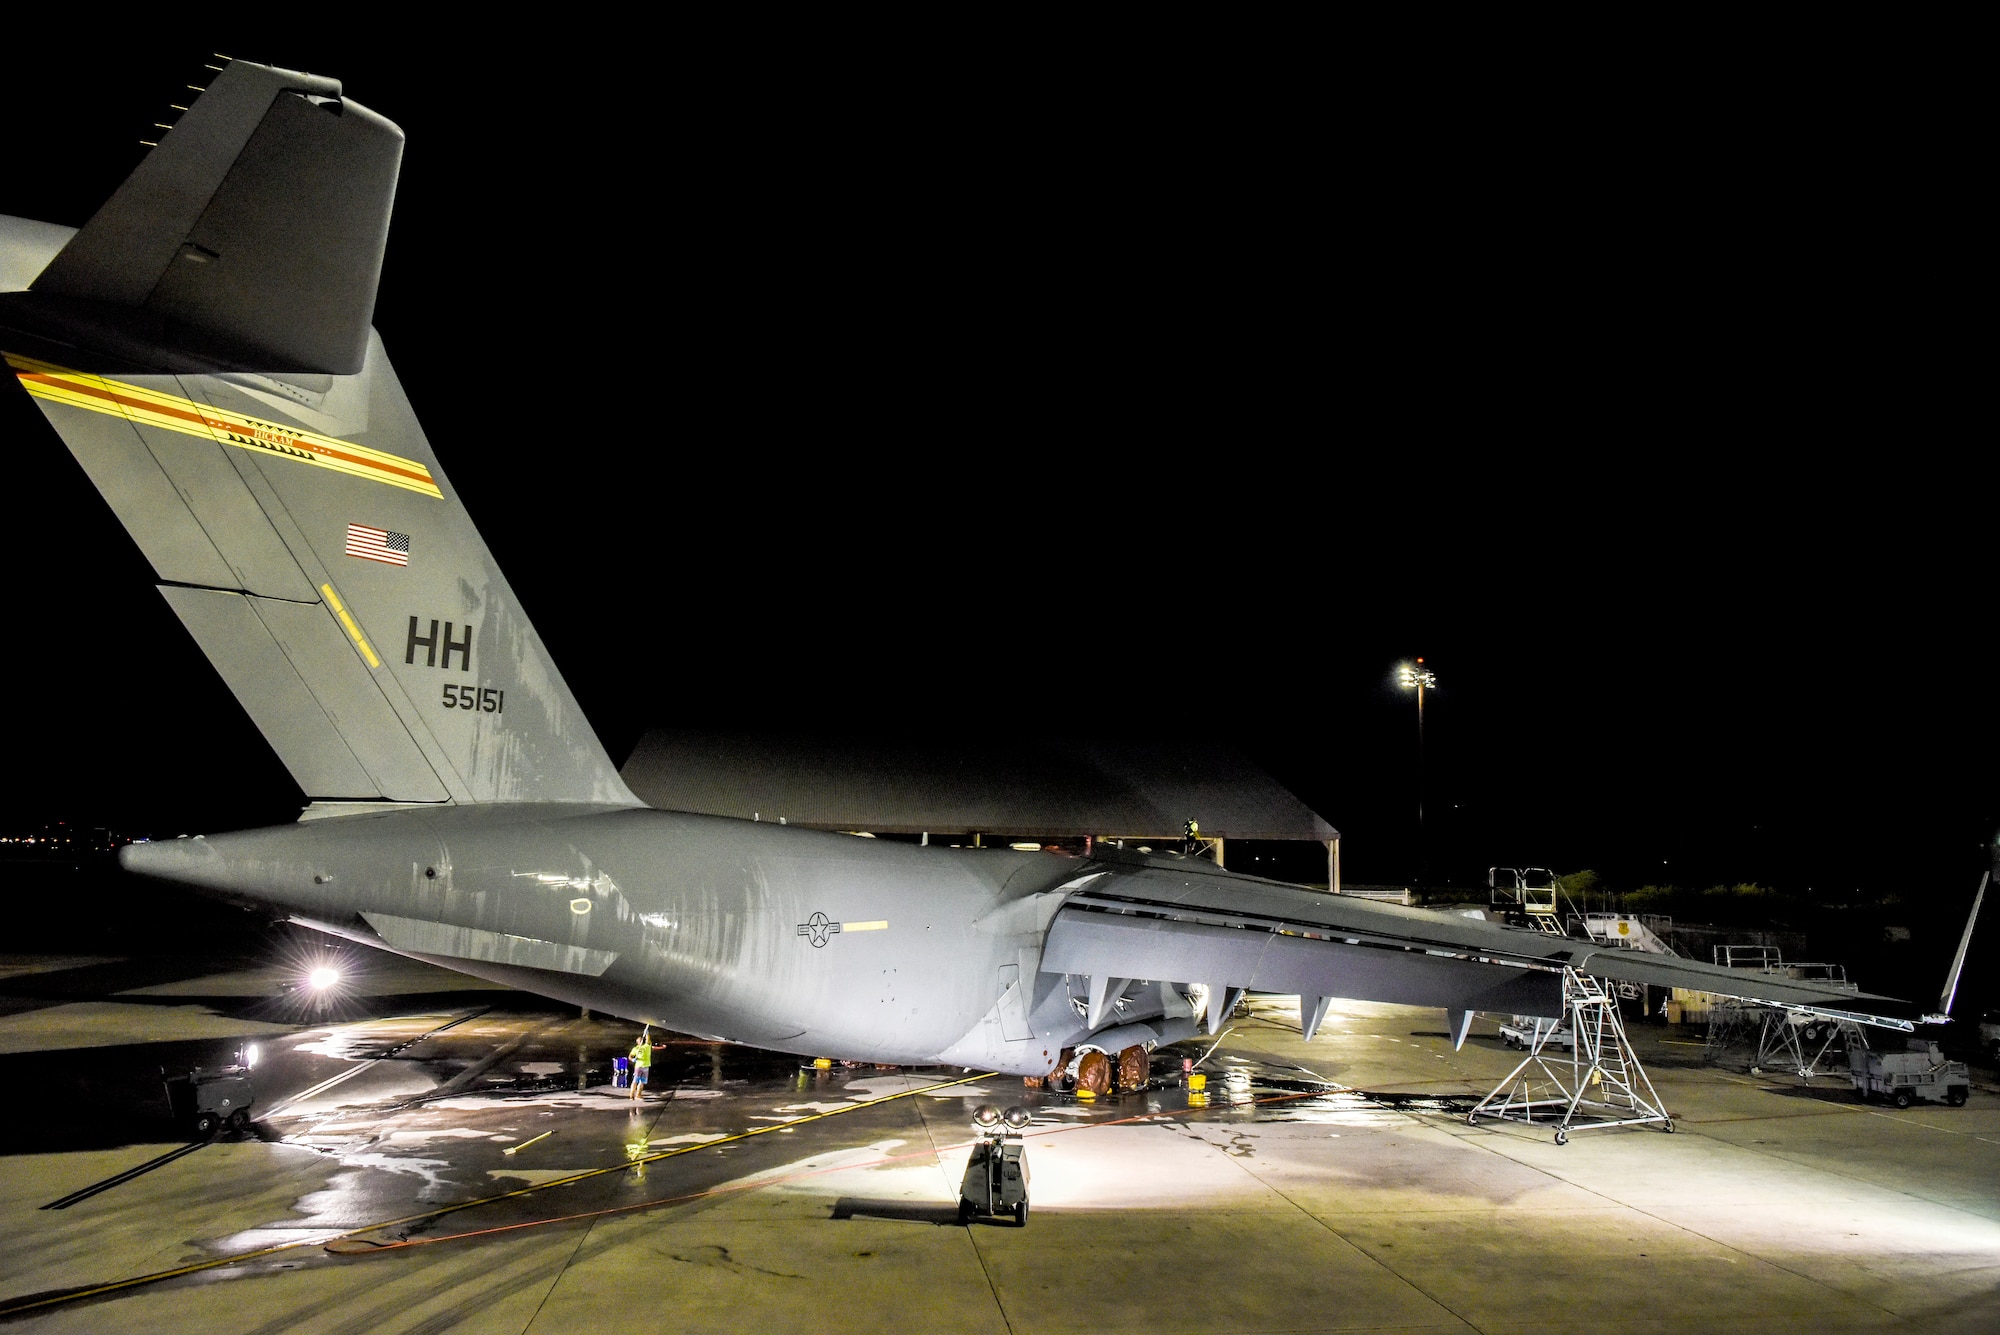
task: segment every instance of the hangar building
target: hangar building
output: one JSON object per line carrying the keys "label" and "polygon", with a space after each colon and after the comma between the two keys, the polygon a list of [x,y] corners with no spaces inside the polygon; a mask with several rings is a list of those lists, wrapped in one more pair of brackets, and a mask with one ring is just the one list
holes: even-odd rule
{"label": "hangar building", "polygon": [[1105,839],[1178,846],[1188,820],[1197,821],[1204,851],[1224,864],[1229,841],[1310,841],[1326,848],[1328,886],[1340,892],[1339,831],[1246,757],[1229,747],[1198,740],[1140,742],[1041,737],[890,739],[687,730],[654,730],[644,736],[621,772],[634,794],[656,807],[832,830],[980,842],[1088,843]]}

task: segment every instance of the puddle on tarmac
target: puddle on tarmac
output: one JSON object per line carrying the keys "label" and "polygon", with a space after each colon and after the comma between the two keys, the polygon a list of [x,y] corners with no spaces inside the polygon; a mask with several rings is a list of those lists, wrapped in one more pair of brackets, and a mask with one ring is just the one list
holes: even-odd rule
{"label": "puddle on tarmac", "polygon": [[382,1137],[385,1144],[400,1147],[422,1144],[427,1141],[439,1139],[450,1140],[478,1139],[504,1142],[512,1138],[485,1131],[461,1127],[394,1130]]}
{"label": "puddle on tarmac", "polygon": [[[923,1091],[925,1086],[938,1083],[938,1079],[925,1075],[889,1075],[866,1077],[849,1081],[844,1087],[851,1099],[870,1099],[912,1091]],[[1003,1097],[990,1089],[975,1083],[925,1091],[929,1097],[943,1099],[976,1099],[984,1101],[995,1101]]]}

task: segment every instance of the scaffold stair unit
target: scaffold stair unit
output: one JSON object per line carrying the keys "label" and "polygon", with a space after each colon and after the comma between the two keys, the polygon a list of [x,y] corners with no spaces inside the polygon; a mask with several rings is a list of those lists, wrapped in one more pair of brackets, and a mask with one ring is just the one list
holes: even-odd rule
{"label": "scaffold stair unit", "polygon": [[1633,1125],[1657,1125],[1671,1134],[1674,1126],[1630,1044],[1620,1017],[1617,998],[1596,978],[1565,967],[1562,977],[1566,1027],[1574,1034],[1574,1047],[1564,1054],[1549,1040],[1562,1026],[1539,1027],[1526,1058],[1466,1116],[1472,1126],[1484,1118],[1555,1127],[1555,1143],[1566,1144],[1571,1131]]}

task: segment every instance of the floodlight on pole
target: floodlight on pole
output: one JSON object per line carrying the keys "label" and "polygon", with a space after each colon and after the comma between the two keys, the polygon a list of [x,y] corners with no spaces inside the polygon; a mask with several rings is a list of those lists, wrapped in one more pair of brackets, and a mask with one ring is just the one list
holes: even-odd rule
{"label": "floodlight on pole", "polygon": [[1416,693],[1419,748],[1417,784],[1418,808],[1418,838],[1417,879],[1421,885],[1427,878],[1427,869],[1424,844],[1424,694],[1427,689],[1435,689],[1437,685],[1435,674],[1423,666],[1424,661],[1420,656],[1413,664],[1407,663],[1398,665],[1397,674],[1399,687],[1406,690],[1414,689]]}

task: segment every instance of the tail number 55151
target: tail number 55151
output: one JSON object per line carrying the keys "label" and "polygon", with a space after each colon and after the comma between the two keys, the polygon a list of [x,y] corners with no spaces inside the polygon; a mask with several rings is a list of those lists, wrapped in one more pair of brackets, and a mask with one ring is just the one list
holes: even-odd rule
{"label": "tail number 55151", "polygon": [[503,712],[505,691],[490,687],[475,687],[446,684],[442,686],[442,702],[445,707],[493,713]]}

